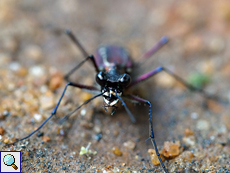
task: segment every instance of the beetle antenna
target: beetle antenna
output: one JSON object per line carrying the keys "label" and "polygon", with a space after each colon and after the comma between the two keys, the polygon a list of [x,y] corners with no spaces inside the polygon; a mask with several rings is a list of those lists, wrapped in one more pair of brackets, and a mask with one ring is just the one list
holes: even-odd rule
{"label": "beetle antenna", "polygon": [[[12,143],[8,144],[5,145],[14,145],[14,144],[24,140],[30,137],[35,133],[39,131],[51,118],[56,114],[54,113],[52,113],[38,128],[31,133],[25,137],[18,140]],[[63,121],[69,118],[72,114],[78,110],[84,105],[85,105],[94,99],[104,94],[102,93],[99,94],[91,98],[86,101],[81,105],[74,110],[70,113],[65,116],[63,119],[62,117]]]}
{"label": "beetle antenna", "polygon": [[69,37],[80,50],[85,57],[88,57],[89,55],[85,49],[78,40],[76,36],[73,34],[71,30],[67,29],[66,30],[65,32]]}
{"label": "beetle antenna", "polygon": [[103,95],[104,93],[105,92],[101,93],[87,100],[81,105],[71,112],[59,120],[59,123],[62,123],[68,119],[72,114],[78,110],[83,106],[87,104],[91,101],[98,97]]}

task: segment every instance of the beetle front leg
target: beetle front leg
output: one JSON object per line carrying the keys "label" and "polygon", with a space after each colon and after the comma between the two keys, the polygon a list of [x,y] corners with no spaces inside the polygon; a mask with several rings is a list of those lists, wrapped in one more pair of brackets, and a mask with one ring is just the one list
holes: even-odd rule
{"label": "beetle front leg", "polygon": [[[70,83],[67,83],[58,102],[51,114],[39,127],[28,135],[23,138],[20,139],[15,142],[14,142],[10,144],[7,145],[12,145],[20,141],[22,141],[29,138],[30,137],[41,129],[51,118],[55,115],[60,104],[62,100],[62,98],[63,98],[68,87],[69,86],[77,87],[78,88],[87,90],[92,91],[98,91],[95,87],[91,86],[88,86],[74,83],[68,82]],[[101,94],[97,96],[103,95]],[[90,101],[93,99],[89,100]]]}
{"label": "beetle front leg", "polygon": [[140,103],[145,103],[149,105],[149,109],[150,125],[150,138],[153,145],[155,149],[155,151],[159,160],[161,165],[163,168],[165,172],[165,173],[169,173],[168,172],[160,156],[157,146],[154,135],[153,126],[152,111],[152,109],[151,102],[147,100],[141,98],[133,95],[124,95],[123,97],[127,98],[132,101],[136,101]]}

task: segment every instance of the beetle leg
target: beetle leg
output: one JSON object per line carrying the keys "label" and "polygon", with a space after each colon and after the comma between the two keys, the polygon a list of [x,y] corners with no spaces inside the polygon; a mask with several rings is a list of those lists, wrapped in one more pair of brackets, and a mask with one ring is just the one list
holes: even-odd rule
{"label": "beetle leg", "polygon": [[[49,117],[35,130],[25,137],[18,140],[17,141],[7,145],[12,145],[20,141],[22,141],[28,138],[37,132],[52,118],[56,113],[59,106],[66,91],[68,86],[71,86],[76,87],[82,89],[88,90],[90,91],[95,90],[93,91],[98,91],[95,87],[91,86],[87,86],[73,83],[69,82],[70,83],[67,83],[59,100],[57,104]],[[84,105],[86,104],[95,98],[102,95],[104,93],[101,93],[97,95],[90,99],[86,101],[80,106],[78,108],[74,110],[74,112],[79,109]],[[71,113],[73,113],[72,111]]]}
{"label": "beetle leg", "polygon": [[150,138],[152,143],[154,147],[159,160],[161,164],[161,165],[166,173],[168,173],[168,172],[160,156],[157,146],[154,135],[153,127],[152,112],[152,107],[150,101],[146,100],[136,96],[132,95],[126,95],[122,96],[125,97],[131,100],[136,101],[140,103],[145,103],[149,105],[149,109],[150,123]]}
{"label": "beetle leg", "polygon": [[220,101],[221,99],[216,96],[210,95],[207,94],[203,89],[195,87],[187,82],[177,75],[172,72],[166,68],[160,66],[153,70],[147,73],[140,76],[131,82],[131,84],[126,88],[129,88],[155,75],[162,71],[164,71],[173,77],[181,83],[190,90],[193,91],[195,91],[201,93],[205,98],[212,99]]}
{"label": "beetle leg", "polygon": [[[93,55],[88,56],[86,59],[85,59],[82,61],[76,66],[67,73],[64,77],[65,80],[69,82],[70,82],[69,78],[71,74],[72,74],[79,68],[87,61],[89,60],[89,59],[93,61],[95,65],[93,65],[97,68],[97,66],[95,62],[95,59]],[[95,70],[97,71],[99,70]]]}
{"label": "beetle leg", "polygon": [[84,47],[81,45],[77,38],[72,32],[72,31],[68,29],[67,28],[65,32],[69,37],[80,50],[85,57],[88,57],[89,55],[86,51]]}
{"label": "beetle leg", "polygon": [[[83,63],[89,59],[90,59],[93,64],[96,71],[98,74],[99,70],[98,67],[95,61],[95,57],[94,59],[93,55],[90,55],[89,57],[89,55],[86,51],[85,49],[78,40],[76,36],[73,34],[71,30],[66,30],[65,32],[73,42],[80,50],[82,53],[84,57],[86,57],[87,60],[84,60]],[[76,70],[81,66],[78,65],[72,69],[66,76],[66,78],[67,80],[69,76]]]}
{"label": "beetle leg", "polygon": [[143,55],[141,57],[139,61],[139,62],[134,63],[139,65],[143,63],[144,61],[145,63],[145,60],[149,58],[161,48],[165,45],[168,41],[169,40],[167,36],[163,36],[158,42]]}

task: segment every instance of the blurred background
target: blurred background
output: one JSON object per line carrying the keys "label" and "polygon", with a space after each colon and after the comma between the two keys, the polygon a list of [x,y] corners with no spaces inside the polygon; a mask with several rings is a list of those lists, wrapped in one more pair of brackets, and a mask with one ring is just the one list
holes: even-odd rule
{"label": "blurred background", "polygon": [[[164,35],[170,38],[170,42],[144,64],[135,70],[141,75],[159,66],[167,67],[182,78],[199,87],[203,87],[206,92],[223,98],[224,102],[219,102],[208,100],[196,93],[191,93],[176,81],[166,74],[162,73],[137,86],[132,92],[149,100],[153,103],[154,125],[157,143],[161,150],[165,141],[179,140],[181,144],[180,156],[166,161],[166,166],[171,172],[180,171],[184,168],[193,171],[221,170],[226,171],[229,167],[229,145],[230,138],[229,133],[230,127],[229,108],[230,92],[229,88],[230,66],[230,38],[230,2],[226,0],[209,2],[197,0],[177,1],[143,1],[139,0],[127,1],[112,1],[100,0],[96,1],[44,0],[37,1],[21,0],[0,0],[0,76],[1,118],[0,125],[4,131],[1,135],[1,145],[26,135],[39,125],[50,113],[55,106],[63,90],[66,82],[61,77],[84,58],[80,52],[64,33],[65,29],[71,29],[90,55],[94,53],[101,44],[114,44],[123,46],[129,50],[133,60],[136,61]],[[23,150],[23,172],[37,172],[41,171],[50,172],[86,172],[101,171],[110,165],[120,171],[162,171],[161,167],[153,165],[147,152],[148,148],[152,148],[151,142],[145,140],[149,137],[148,126],[148,107],[139,105],[127,104],[136,115],[138,123],[132,124],[122,106],[113,117],[104,112],[102,99],[89,104],[69,122],[61,126],[53,120],[41,130],[44,134],[43,138],[32,137],[29,144],[25,141],[23,149],[20,145],[3,150]],[[59,118],[92,96],[75,89],[70,89],[66,94],[57,116]],[[95,73],[90,63],[86,63],[71,79],[83,84],[93,85]],[[97,155],[89,157],[78,155],[81,146],[87,146],[88,142],[92,142],[91,149],[97,151]],[[193,157],[186,161],[179,157],[186,151],[193,153]],[[187,134],[183,132],[188,128],[195,133],[191,139],[184,139]],[[117,156],[111,151],[115,145],[123,152],[122,156]],[[135,145],[135,149],[124,147],[126,141],[132,141]],[[187,141],[192,140],[193,144]]]}

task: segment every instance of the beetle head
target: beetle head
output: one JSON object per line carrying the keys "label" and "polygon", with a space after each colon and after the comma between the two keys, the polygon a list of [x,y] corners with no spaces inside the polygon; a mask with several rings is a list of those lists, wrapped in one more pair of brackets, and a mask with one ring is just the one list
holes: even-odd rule
{"label": "beetle head", "polygon": [[131,80],[130,76],[127,74],[122,74],[114,73],[114,71],[105,72],[101,71],[96,76],[96,81],[101,87],[102,92],[104,93],[103,95],[105,103],[109,106],[111,106],[115,105],[118,101],[119,100],[116,94],[116,92],[118,96],[121,96],[123,92],[123,89],[127,87],[129,84]]}

